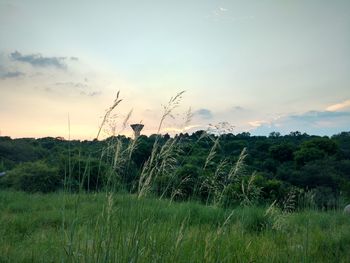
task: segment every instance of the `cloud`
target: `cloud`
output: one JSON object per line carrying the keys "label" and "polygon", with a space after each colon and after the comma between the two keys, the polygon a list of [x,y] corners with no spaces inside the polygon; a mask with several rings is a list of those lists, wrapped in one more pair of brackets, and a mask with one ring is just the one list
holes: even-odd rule
{"label": "cloud", "polygon": [[219,6],[212,10],[210,15],[207,16],[207,18],[212,19],[218,21],[227,21],[240,22],[244,22],[244,20],[251,20],[255,19],[255,16],[251,15],[247,15],[235,16],[230,11],[229,9],[225,7]]}
{"label": "cloud", "polygon": [[40,54],[36,54],[22,55],[20,52],[16,51],[10,54],[10,58],[15,61],[26,63],[27,63],[35,67],[52,67],[60,69],[66,69],[67,67],[66,63],[64,62],[67,60],[71,60],[75,61],[79,59],[75,57],[66,58],[68,57],[45,57]]}
{"label": "cloud", "polygon": [[219,9],[221,12],[225,12],[229,10],[228,9],[223,7],[219,7]]}
{"label": "cloud", "polygon": [[350,100],[345,100],[347,101],[343,101],[343,102],[328,106],[326,109],[328,111],[336,111],[346,108],[350,107]]}
{"label": "cloud", "polygon": [[56,91],[64,92],[68,89],[70,91],[75,91],[82,96],[86,96],[93,97],[100,96],[102,93],[102,91],[92,90],[88,84],[87,85],[85,80],[84,79],[85,83],[81,82],[68,81],[66,82],[57,82],[53,84],[55,87],[48,88],[47,86],[44,91],[51,92],[58,92]]}
{"label": "cloud", "polygon": [[216,9],[212,11],[212,15],[215,17],[223,16],[226,12],[227,14],[228,9],[223,7],[220,7],[216,8]]}
{"label": "cloud", "polygon": [[55,86],[64,86],[77,88],[81,89],[85,89],[88,88],[88,84],[79,82],[57,82],[56,81]]}
{"label": "cloud", "polygon": [[249,125],[253,127],[259,127],[264,124],[266,124],[270,123],[264,120],[254,120],[256,121],[252,121],[248,122]]}
{"label": "cloud", "polygon": [[290,119],[299,120],[303,120],[309,122],[313,122],[317,121],[321,119],[331,119],[341,117],[348,117],[350,116],[350,112],[340,112],[322,111],[310,111],[303,114],[297,115],[290,115],[289,117]]}
{"label": "cloud", "polygon": [[261,124],[252,131],[253,134],[262,135],[260,134],[266,135],[273,131],[277,131],[283,134],[287,134],[291,132],[296,130],[310,134],[327,135],[332,135],[338,133],[342,131],[350,131],[350,112],[343,112],[321,111],[311,111],[301,114],[296,114],[284,116],[269,122],[261,123],[256,122],[251,124]]}
{"label": "cloud", "polygon": [[205,127],[205,126],[197,124],[195,125],[190,125],[182,128],[178,127],[166,127],[162,129],[163,134],[164,132],[174,134],[187,132],[192,131],[199,129],[204,129]]}
{"label": "cloud", "polygon": [[101,95],[103,93],[100,91],[94,91],[86,94],[89,95],[87,96],[93,97]]}
{"label": "cloud", "polygon": [[194,115],[197,115],[204,119],[212,119],[213,117],[213,116],[212,112],[208,109],[203,108],[201,109],[200,109],[194,112]]}
{"label": "cloud", "polygon": [[232,109],[234,111],[242,111],[246,109],[240,106],[233,106]]}
{"label": "cloud", "polygon": [[[73,83],[75,85],[73,86],[67,85],[66,86],[64,82],[61,86],[59,82],[59,86],[63,87],[60,89],[50,86],[52,87],[44,87],[43,90],[49,93],[62,94],[79,94],[80,96],[84,96],[93,97],[100,96],[102,93],[102,91],[96,91],[92,90],[92,91],[87,90],[87,86],[83,88],[78,87],[77,86],[75,90],[74,87],[75,86],[77,85]],[[57,86],[56,84],[58,83],[55,83],[56,87]]]}
{"label": "cloud", "polygon": [[22,72],[18,71],[9,71],[7,72],[0,72],[0,79],[16,78],[19,77],[26,75]]}

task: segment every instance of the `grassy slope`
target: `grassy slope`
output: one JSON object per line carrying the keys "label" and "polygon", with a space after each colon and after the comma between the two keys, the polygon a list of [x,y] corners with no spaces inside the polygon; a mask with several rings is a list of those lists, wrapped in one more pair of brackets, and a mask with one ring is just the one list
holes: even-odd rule
{"label": "grassy slope", "polygon": [[172,262],[350,262],[350,217],[338,212],[321,212],[311,211],[286,215],[276,214],[266,217],[264,208],[237,208],[233,212],[192,203],[171,204],[167,201],[148,199],[139,200],[129,195],[118,195],[107,198],[105,194],[67,195],[60,193],[45,195],[2,191],[0,195],[0,262]]}

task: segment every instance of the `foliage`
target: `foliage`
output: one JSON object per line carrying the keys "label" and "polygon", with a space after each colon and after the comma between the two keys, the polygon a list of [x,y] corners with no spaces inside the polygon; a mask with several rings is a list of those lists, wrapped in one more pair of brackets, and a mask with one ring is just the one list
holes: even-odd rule
{"label": "foliage", "polygon": [[137,199],[134,195],[92,194],[69,194],[62,192],[43,195],[8,191],[0,191],[0,262],[169,262],[338,262],[350,262],[350,224],[349,217],[340,211],[323,212],[312,210],[291,213],[273,204],[268,207],[239,207],[233,210],[206,206],[191,202],[171,203],[167,200],[158,200],[153,198]]}
{"label": "foliage", "polygon": [[24,163],[18,165],[7,174],[5,178],[0,181],[1,184],[15,189],[24,191],[29,192],[41,192],[45,193],[57,190],[61,187],[63,182],[63,178],[59,176],[57,168],[48,166],[47,164],[41,161],[34,162],[30,162]]}
{"label": "foliage", "polygon": [[269,148],[269,151],[273,159],[274,159],[280,162],[284,162],[291,161],[293,160],[293,156],[294,148],[292,144],[288,143],[283,143],[275,145],[274,145]]}
{"label": "foliage", "polygon": [[[58,167],[59,178],[64,181],[70,190],[99,191],[107,189],[114,190],[123,190],[143,196],[152,195],[173,200],[197,200],[209,204],[232,206],[245,203],[269,203],[275,200],[280,203],[288,192],[295,187],[299,188],[298,192],[307,191],[323,192],[327,198],[338,205],[345,200],[350,200],[350,135],[346,132],[330,137],[310,136],[297,131],[284,136],[275,132],[269,136],[252,136],[248,133],[234,134],[214,130],[213,132],[199,131],[189,134],[179,134],[172,138],[168,135],[155,134],[148,137],[143,135],[136,140],[120,136],[113,135],[104,140],[85,141],[67,140],[60,138],[22,139],[12,139],[8,137],[0,137],[0,168],[9,174],[13,168],[24,162],[40,162],[50,167]],[[236,175],[231,175],[239,159],[244,148],[245,150],[244,164]],[[329,209],[333,206],[316,197],[317,207]],[[164,110],[165,116],[177,105],[177,101],[171,100]],[[1,178],[2,187],[9,185],[4,183],[8,179]],[[57,189],[56,182],[52,187],[47,189]],[[249,194],[245,191],[249,189]]]}

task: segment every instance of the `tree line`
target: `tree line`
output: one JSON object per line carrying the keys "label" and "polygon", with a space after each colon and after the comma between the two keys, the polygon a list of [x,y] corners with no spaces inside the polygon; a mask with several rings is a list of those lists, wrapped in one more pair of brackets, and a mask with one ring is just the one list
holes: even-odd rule
{"label": "tree line", "polygon": [[122,136],[113,136],[103,140],[82,141],[48,137],[37,139],[28,138],[14,139],[7,137],[0,137],[0,172],[7,172],[0,179],[0,187],[33,192],[48,192],[60,190],[79,191],[101,191],[105,190],[126,191],[140,196],[149,195],[176,200],[184,200],[193,199],[210,204],[229,206],[241,204],[277,202],[282,204],[292,196],[298,205],[312,205],[319,208],[329,209],[339,206],[339,203],[350,199],[350,132],[345,132],[329,137],[315,136],[294,132],[283,136],[275,131],[268,136],[252,136],[246,132],[235,135],[231,133],[216,134],[203,131],[197,131],[191,134],[182,133],[175,136],[163,135],[140,136],[135,140]]}

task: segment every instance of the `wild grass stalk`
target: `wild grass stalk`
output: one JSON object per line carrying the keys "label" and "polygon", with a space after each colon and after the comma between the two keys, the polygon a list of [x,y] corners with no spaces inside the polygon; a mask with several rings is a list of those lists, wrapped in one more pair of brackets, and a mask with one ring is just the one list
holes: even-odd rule
{"label": "wild grass stalk", "polygon": [[100,125],[99,128],[98,132],[95,139],[98,140],[98,139],[103,128],[111,114],[114,109],[119,105],[122,100],[120,99],[119,98],[120,93],[118,90],[116,97],[113,102],[111,106],[107,109]]}
{"label": "wild grass stalk", "polygon": [[174,96],[170,98],[169,103],[163,106],[163,112],[158,126],[156,138],[152,148],[151,154],[149,158],[145,163],[142,169],[139,180],[138,185],[138,198],[148,195],[152,187],[152,184],[159,176],[164,175],[165,171],[170,174],[174,169],[174,165],[177,161],[175,156],[176,156],[177,145],[178,139],[169,139],[165,144],[161,146],[159,142],[160,138],[160,132],[164,122],[167,117],[173,117],[172,112],[178,107],[183,95],[185,91],[181,91]]}
{"label": "wild grass stalk", "polygon": [[[214,157],[215,157],[217,148],[219,148],[219,143],[220,137],[218,136],[214,141],[213,146],[211,148],[209,153],[207,157],[204,165],[203,170],[205,170],[209,164],[210,164]],[[211,138],[210,136],[209,138]]]}

